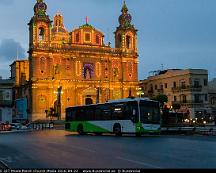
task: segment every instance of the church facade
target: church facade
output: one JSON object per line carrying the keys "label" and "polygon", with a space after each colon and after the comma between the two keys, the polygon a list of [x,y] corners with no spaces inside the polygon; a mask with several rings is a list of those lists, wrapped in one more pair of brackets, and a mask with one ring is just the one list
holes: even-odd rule
{"label": "church facade", "polygon": [[88,21],[83,25],[69,32],[64,26],[63,17],[60,13],[55,14],[53,22],[46,13],[47,5],[43,0],[37,0],[34,9],[34,14],[29,23],[29,59],[29,77],[27,91],[29,120],[46,119],[46,111],[53,107],[61,114],[61,118],[64,119],[65,107],[88,104],[103,103],[109,100],[113,100],[123,98],[130,96],[136,96],[138,83],[138,64],[137,41],[137,31],[131,23],[132,17],[128,12],[128,8],[124,2],[119,19],[119,25],[114,33],[115,39],[115,48],[111,48],[109,44],[104,43],[104,34],[89,24]]}

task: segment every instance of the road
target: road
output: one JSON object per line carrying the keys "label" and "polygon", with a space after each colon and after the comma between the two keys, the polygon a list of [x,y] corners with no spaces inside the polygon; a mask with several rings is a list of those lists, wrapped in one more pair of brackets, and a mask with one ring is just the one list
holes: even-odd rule
{"label": "road", "polygon": [[216,136],[185,136],[181,135],[177,136],[146,136],[140,137],[130,136],[116,137],[112,135],[98,136],[90,135],[80,136],[76,134],[69,133],[62,130],[49,130],[45,131],[41,131],[21,133],[0,134],[0,160],[7,164],[11,168],[157,168],[216,168]]}

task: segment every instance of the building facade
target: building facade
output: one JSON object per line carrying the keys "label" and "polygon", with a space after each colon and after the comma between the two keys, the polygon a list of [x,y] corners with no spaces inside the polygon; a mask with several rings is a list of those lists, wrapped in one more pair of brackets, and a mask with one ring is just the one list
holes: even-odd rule
{"label": "building facade", "polygon": [[115,37],[115,48],[111,48],[109,44],[104,44],[104,37],[103,33],[89,24],[88,21],[81,26],[69,32],[64,26],[63,17],[59,12],[54,17],[53,23],[46,13],[47,7],[46,3],[42,0],[37,0],[34,9],[34,15],[28,24],[29,28],[29,57],[28,61],[29,65],[29,71],[24,76],[28,79],[27,85],[23,85],[19,84],[18,91],[22,86],[24,93],[19,93],[21,97],[28,97],[28,114],[30,120],[46,119],[46,110],[53,108],[64,117],[64,112],[66,107],[71,106],[89,104],[100,102],[103,103],[111,99],[116,99],[125,98],[129,96],[136,95],[136,88],[138,84],[138,76],[137,31],[131,23],[132,18],[125,3],[123,5],[119,19],[119,25],[114,33]]}
{"label": "building facade", "polygon": [[212,117],[215,117],[216,119],[216,78],[212,79],[214,80],[209,81],[208,85],[209,87],[208,91],[209,101],[209,105],[211,109],[211,113]]}
{"label": "building facade", "polygon": [[14,83],[14,81],[9,79],[0,79],[0,123],[3,123],[7,122],[7,121],[11,123],[12,121],[12,109],[13,103],[12,90]]}
{"label": "building facade", "polygon": [[10,78],[14,81],[13,90],[13,98],[14,102],[13,107],[13,119],[16,120],[23,122],[24,121],[28,119],[27,115],[29,111],[28,107],[27,105],[30,94],[29,89],[29,61],[27,60],[16,60],[10,65],[11,71],[11,76]]}
{"label": "building facade", "polygon": [[142,81],[140,81],[140,85],[142,88],[146,96],[152,98],[158,95],[167,95],[168,99],[167,105],[170,109],[173,104],[177,103],[181,105],[181,107],[178,111],[189,114],[190,118],[196,118],[204,116],[209,113],[210,113],[210,109],[208,99],[208,71],[201,69],[188,69],[184,70],[178,69],[171,69],[169,70],[159,71],[153,75]]}

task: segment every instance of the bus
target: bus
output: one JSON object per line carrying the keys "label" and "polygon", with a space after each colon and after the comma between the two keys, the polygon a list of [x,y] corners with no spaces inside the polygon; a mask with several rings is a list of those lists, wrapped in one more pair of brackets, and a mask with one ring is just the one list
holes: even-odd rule
{"label": "bus", "polygon": [[121,136],[124,133],[133,133],[137,136],[141,136],[143,134],[159,134],[161,126],[160,119],[160,109],[159,102],[151,100],[147,98],[128,98],[124,99],[109,101],[103,104],[96,104],[81,106],[70,107],[66,108],[65,130],[72,132],[77,132],[81,135],[87,133],[93,133],[97,134],[108,133],[113,133],[117,136]]}

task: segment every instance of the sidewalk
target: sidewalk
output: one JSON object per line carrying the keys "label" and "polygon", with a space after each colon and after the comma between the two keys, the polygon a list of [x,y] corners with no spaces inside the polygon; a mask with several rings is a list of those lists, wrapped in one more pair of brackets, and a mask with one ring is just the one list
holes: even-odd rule
{"label": "sidewalk", "polygon": [[13,133],[18,133],[27,132],[31,132],[34,130],[30,129],[27,129],[23,130],[18,130],[4,131],[0,131],[0,134],[4,134]]}

